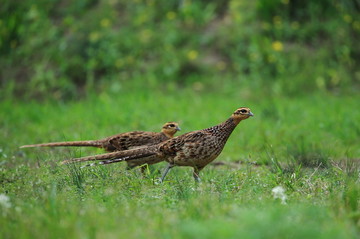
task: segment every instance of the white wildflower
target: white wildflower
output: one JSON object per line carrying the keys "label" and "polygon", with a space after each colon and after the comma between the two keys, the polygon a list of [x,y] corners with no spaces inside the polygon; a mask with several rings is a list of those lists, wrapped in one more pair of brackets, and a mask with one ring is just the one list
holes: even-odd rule
{"label": "white wildflower", "polygon": [[1,206],[7,209],[11,207],[11,205],[10,198],[4,194],[0,194],[0,206]]}
{"label": "white wildflower", "polygon": [[283,187],[279,186],[278,186],[274,188],[273,187],[272,192],[274,199],[280,199],[282,204],[286,204],[286,201],[287,197],[285,193],[285,189]]}

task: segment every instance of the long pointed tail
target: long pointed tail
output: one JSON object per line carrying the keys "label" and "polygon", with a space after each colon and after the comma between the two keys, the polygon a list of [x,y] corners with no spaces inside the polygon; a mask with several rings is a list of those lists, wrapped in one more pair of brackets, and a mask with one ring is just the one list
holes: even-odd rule
{"label": "long pointed tail", "polygon": [[100,164],[104,164],[108,164],[108,162],[112,161],[116,162],[125,161],[142,158],[152,156],[157,154],[157,148],[155,144],[154,146],[144,147],[129,150],[121,151],[117,151],[112,153],[98,154],[100,155],[82,157],[80,158],[75,158],[63,161],[62,164],[74,163],[75,162],[80,162],[96,160],[104,160],[103,163],[100,162]]}
{"label": "long pointed tail", "polygon": [[93,140],[89,140],[91,141],[72,141],[62,142],[44,143],[38,144],[24,145],[19,148],[41,147],[50,147],[69,146],[82,146],[97,147],[101,148],[103,144],[101,141]]}

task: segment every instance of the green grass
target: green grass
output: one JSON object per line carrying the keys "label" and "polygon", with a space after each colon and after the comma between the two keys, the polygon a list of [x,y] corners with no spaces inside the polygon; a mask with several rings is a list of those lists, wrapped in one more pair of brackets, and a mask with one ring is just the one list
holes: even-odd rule
{"label": "green grass", "polygon": [[[358,103],[360,99],[359,95],[341,96],[319,94],[294,98],[276,97],[272,98],[235,91],[220,90],[216,93],[196,93],[189,90],[164,92],[134,89],[130,91],[121,90],[116,93],[103,93],[79,102],[35,102],[3,101],[0,106],[0,194],[8,196],[9,202],[0,201],[1,238],[191,238],[357,238],[360,230],[359,143],[360,136]],[[64,140],[95,139],[122,132],[134,130],[149,130],[158,131],[163,123],[170,120],[180,122],[183,133],[212,126],[226,119],[239,106],[249,106],[256,116],[241,123],[233,133],[224,150],[216,162],[225,162],[220,166],[209,165],[201,173],[203,183],[196,185],[191,175],[191,168],[173,168],[162,186],[155,183],[165,163],[150,168],[147,178],[143,178],[138,170],[126,171],[123,163],[105,166],[80,169],[79,164],[66,166],[58,165],[61,160],[76,156],[100,153],[97,149],[58,148],[54,149],[18,149],[20,145],[34,143]],[[271,190],[278,185],[286,189],[287,200],[285,205],[273,197]]]}

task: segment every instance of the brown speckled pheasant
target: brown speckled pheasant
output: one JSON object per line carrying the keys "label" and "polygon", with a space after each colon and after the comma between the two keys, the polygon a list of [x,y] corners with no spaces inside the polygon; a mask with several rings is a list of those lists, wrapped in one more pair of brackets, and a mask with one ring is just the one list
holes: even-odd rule
{"label": "brown speckled pheasant", "polygon": [[231,117],[221,124],[202,130],[190,132],[155,145],[140,148],[136,149],[93,156],[72,159],[64,161],[63,163],[77,162],[95,160],[105,160],[100,162],[87,165],[85,166],[90,166],[98,164],[109,164],[122,161],[128,161],[145,160],[149,161],[154,160],[163,160],[168,162],[168,165],[162,176],[161,180],[162,182],[170,169],[175,166],[190,166],[194,168],[194,172],[193,175],[196,181],[200,181],[199,172],[208,164],[218,157],[232,132],[239,123],[253,115],[249,108],[242,107],[236,110],[231,116]]}
{"label": "brown speckled pheasant", "polygon": [[[144,146],[154,145],[160,143],[173,137],[176,132],[180,130],[178,123],[174,122],[168,122],[163,125],[161,132],[152,132],[136,131],[118,134],[102,139],[98,140],[80,141],[76,141],[58,142],[37,144],[27,145],[22,146],[19,148],[38,147],[47,147],[70,146],[85,146],[102,148],[109,152],[126,150]],[[147,163],[150,164],[156,163],[156,160],[146,162],[146,160],[137,160],[139,161],[128,162],[128,168],[133,168]]]}

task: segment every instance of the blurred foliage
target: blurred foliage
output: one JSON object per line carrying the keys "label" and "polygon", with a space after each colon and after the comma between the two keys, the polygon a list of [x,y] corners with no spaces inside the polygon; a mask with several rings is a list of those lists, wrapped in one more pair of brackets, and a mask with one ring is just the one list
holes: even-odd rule
{"label": "blurred foliage", "polygon": [[347,89],[358,89],[360,81],[360,46],[358,42],[360,35],[360,5],[358,0],[311,0],[307,1],[293,0],[259,0],[255,1],[235,0],[192,1],[154,0],[85,0],[71,1],[67,0],[37,1],[4,0],[0,7],[0,63],[1,67],[0,80],[2,97],[13,96],[24,98],[38,98],[50,96],[60,99],[71,99],[80,97],[91,90],[119,89],[127,82],[137,82],[141,85],[156,86],[172,86],[183,87],[189,85],[199,90],[233,83],[266,93],[288,95],[307,93],[319,90],[324,91],[337,91]]}

